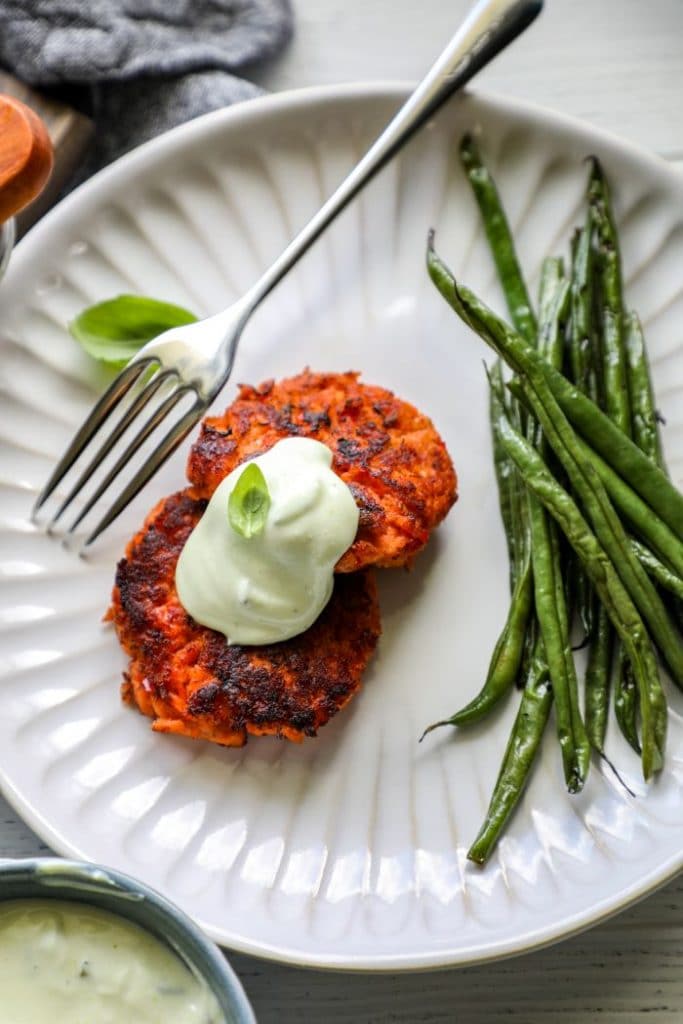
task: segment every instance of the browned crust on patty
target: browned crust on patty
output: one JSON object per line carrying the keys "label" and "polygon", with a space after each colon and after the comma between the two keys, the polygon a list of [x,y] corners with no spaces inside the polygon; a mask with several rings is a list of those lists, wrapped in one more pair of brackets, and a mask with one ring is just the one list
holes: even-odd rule
{"label": "browned crust on patty", "polygon": [[175,568],[182,547],[207,505],[184,490],[165,499],[152,510],[141,530],[129,542],[125,556],[118,564],[110,612],[120,641],[131,660],[121,692],[125,700],[153,719],[153,728],[161,732],[178,733],[231,746],[243,746],[249,734],[273,734],[297,741],[312,735],[349,701],[359,687],[362,673],[376,646],[381,630],[374,575],[369,571],[337,578],[332,598],[316,622],[305,633],[281,643],[254,647],[228,645],[223,635],[195,623],[179,603],[175,587]]}
{"label": "browned crust on patty", "polygon": [[445,516],[457,497],[457,478],[448,451],[430,419],[386,389],[359,382],[357,373],[315,373],[308,371],[280,382],[266,381],[258,387],[242,385],[235,401],[219,416],[206,418],[189,456],[187,474],[196,496],[208,499],[225,476],[240,463],[267,450],[283,437],[307,436],[325,443],[333,451],[333,469],[350,486],[360,510],[359,530],[353,545],[340,559],[336,570],[345,574],[371,565],[391,567],[409,564],[427,542],[431,531]]}

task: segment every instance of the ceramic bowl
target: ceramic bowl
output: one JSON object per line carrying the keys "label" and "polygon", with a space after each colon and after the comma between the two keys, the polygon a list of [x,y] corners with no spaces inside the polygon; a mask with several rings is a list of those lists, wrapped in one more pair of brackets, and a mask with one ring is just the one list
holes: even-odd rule
{"label": "ceramic bowl", "polygon": [[256,1019],[239,980],[221,952],[202,932],[184,912],[148,886],[127,875],[95,864],[51,858],[9,860],[0,866],[0,900],[32,899],[56,899],[86,903],[117,915],[141,927],[174,951],[194,974],[202,978],[212,991],[223,1013],[225,1024],[256,1024]]}

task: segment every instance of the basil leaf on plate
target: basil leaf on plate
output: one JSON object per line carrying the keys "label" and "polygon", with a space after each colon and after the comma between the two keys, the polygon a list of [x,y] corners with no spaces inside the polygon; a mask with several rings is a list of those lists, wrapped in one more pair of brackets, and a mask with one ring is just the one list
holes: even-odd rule
{"label": "basil leaf on plate", "polygon": [[96,359],[118,367],[125,365],[145,343],[170,328],[196,322],[197,316],[182,307],[147,297],[135,295],[121,295],[115,298],[101,302],[87,308],[69,324],[69,331],[87,353]]}
{"label": "basil leaf on plate", "polygon": [[253,461],[245,467],[230,495],[228,505],[228,517],[231,527],[244,538],[249,539],[261,533],[265,526],[270,503],[270,496],[265,478],[260,468]]}

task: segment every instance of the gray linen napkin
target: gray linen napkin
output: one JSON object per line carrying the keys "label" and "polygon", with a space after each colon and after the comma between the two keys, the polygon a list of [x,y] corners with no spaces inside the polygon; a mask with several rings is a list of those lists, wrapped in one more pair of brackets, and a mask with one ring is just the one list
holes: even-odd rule
{"label": "gray linen napkin", "polygon": [[289,0],[0,0],[0,64],[28,83],[42,87],[70,87],[70,96],[88,102],[96,127],[94,148],[80,179],[144,141],[173,126],[205,112],[259,94],[257,87],[235,75],[247,65],[275,55],[290,37],[292,22]]}

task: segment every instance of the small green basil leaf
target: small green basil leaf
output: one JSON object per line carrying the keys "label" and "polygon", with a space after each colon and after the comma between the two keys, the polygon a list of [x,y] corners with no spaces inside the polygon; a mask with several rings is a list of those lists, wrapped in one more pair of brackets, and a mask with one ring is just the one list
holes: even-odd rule
{"label": "small green basil leaf", "polygon": [[87,308],[69,324],[69,331],[89,355],[101,361],[119,366],[125,365],[144,344],[168,329],[194,322],[198,319],[194,314],[181,307],[144,296],[130,295],[121,295],[116,298],[99,303]]}
{"label": "small green basil leaf", "polygon": [[249,539],[261,533],[264,528],[270,506],[270,496],[265,478],[260,468],[252,461],[244,469],[230,495],[228,505],[228,517],[231,527],[244,538]]}

